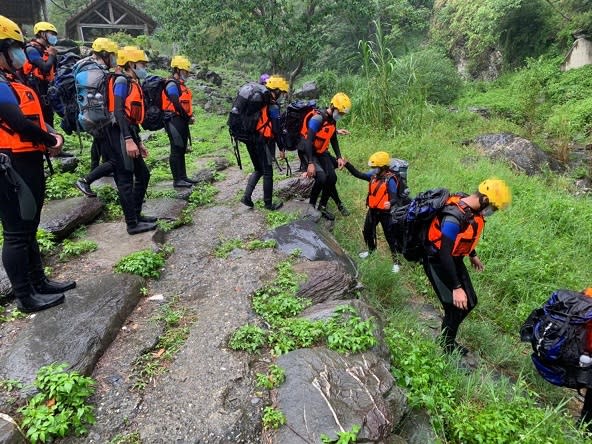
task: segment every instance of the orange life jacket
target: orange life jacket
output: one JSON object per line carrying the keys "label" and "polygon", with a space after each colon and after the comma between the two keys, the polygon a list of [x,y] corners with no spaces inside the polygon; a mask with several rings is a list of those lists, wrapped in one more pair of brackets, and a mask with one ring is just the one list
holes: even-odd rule
{"label": "orange life jacket", "polygon": [[[145,113],[144,104],[144,98],[142,88],[137,80],[127,78],[128,84],[128,93],[126,97],[124,111],[126,118],[133,124],[140,125],[143,121]],[[107,90],[108,92],[108,108],[109,112],[114,113],[115,103],[114,88],[115,84],[115,80],[120,74],[114,74],[109,77]]]}
{"label": "orange life jacket", "polygon": [[[31,75],[38,79],[42,81],[50,82],[54,80],[55,74],[55,66],[52,66],[47,74],[42,73],[40,69],[31,63],[27,57],[27,59],[22,68],[22,70],[25,76]],[[36,41],[32,41],[26,46],[32,46],[39,50],[43,60],[47,62],[49,55],[46,48]]]}
{"label": "orange life jacket", "polygon": [[384,204],[389,201],[388,188],[388,181],[392,178],[394,178],[398,187],[398,182],[395,174],[389,173],[382,176],[375,175],[371,177],[367,199],[367,206],[372,209],[385,210]]}
{"label": "orange life jacket", "polygon": [[[185,86],[183,81],[174,79],[173,80],[177,85],[180,92],[179,97],[180,104],[188,116],[192,116],[192,92]],[[166,85],[172,80],[166,80],[165,87],[162,92],[162,110],[172,112],[177,114],[173,104],[168,97],[166,90]]]}
{"label": "orange life jacket", "polygon": [[261,113],[257,123],[256,130],[260,135],[267,139],[273,138],[273,134],[271,120],[269,117],[268,108],[267,104],[261,109]]}
{"label": "orange life jacket", "polygon": [[[21,111],[26,118],[34,122],[40,127],[45,130],[46,126],[44,120],[41,105],[38,97],[35,91],[29,87],[12,79],[8,79],[0,74],[0,82],[6,82],[14,93]],[[41,151],[43,152],[47,149],[45,145],[32,142],[25,134],[20,134],[10,128],[6,122],[0,120],[0,148],[10,149],[14,153]]]}
{"label": "orange life jacket", "polygon": [[[322,154],[328,150],[329,144],[332,137],[336,130],[336,125],[325,120],[323,120],[322,126],[317,132],[313,141],[313,147],[317,155],[318,154]],[[319,111],[315,110],[311,110],[304,118],[301,130],[301,135],[305,140],[308,136],[308,123],[315,114],[319,114]]]}
{"label": "orange life jacket", "polygon": [[[466,256],[476,248],[483,230],[485,221],[482,215],[478,213],[474,214],[464,202],[461,202],[461,196],[455,195],[448,199],[446,206],[453,206],[452,214],[460,212],[461,230],[455,240],[452,252],[452,256]],[[445,208],[441,215],[434,218],[428,230],[428,239],[438,251],[440,249],[442,238],[441,225],[442,217],[447,213]],[[465,223],[462,222],[465,218]]]}

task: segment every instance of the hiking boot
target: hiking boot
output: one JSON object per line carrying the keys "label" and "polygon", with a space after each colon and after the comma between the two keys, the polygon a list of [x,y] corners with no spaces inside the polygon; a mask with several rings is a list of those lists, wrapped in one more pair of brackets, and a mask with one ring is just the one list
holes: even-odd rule
{"label": "hiking boot", "polygon": [[173,186],[177,188],[189,188],[193,186],[193,184],[182,179],[183,180],[180,180],[174,181]]}
{"label": "hiking boot", "polygon": [[40,282],[34,284],[33,287],[36,293],[45,295],[49,294],[53,294],[62,293],[76,287],[76,281],[68,281],[60,282],[51,280],[44,276]]}
{"label": "hiking boot", "polygon": [[370,254],[369,251],[359,252],[359,257],[362,259],[366,259],[369,255]]}
{"label": "hiking boot", "polygon": [[283,202],[281,201],[280,201],[276,203],[266,203],[264,207],[266,207],[264,208],[271,211],[275,211],[279,209],[283,206]]}
{"label": "hiking boot", "polygon": [[318,209],[321,213],[323,217],[324,217],[328,220],[331,221],[335,220],[335,215],[327,210],[325,206],[319,206]]}
{"label": "hiking boot", "polygon": [[128,234],[133,235],[149,231],[156,229],[156,224],[154,223],[143,222],[139,222],[135,224],[128,224],[127,229]]}
{"label": "hiking boot", "polygon": [[350,213],[348,209],[342,204],[339,204],[338,207],[337,207],[340,212],[342,216],[346,217],[350,215]]}
{"label": "hiking boot", "polygon": [[19,310],[24,313],[29,313],[41,311],[51,307],[56,306],[64,302],[65,298],[64,293],[45,294],[45,295],[37,293],[32,287],[28,295],[17,296],[16,305]]}
{"label": "hiking boot", "polygon": [[455,340],[453,344],[446,344],[444,347],[444,352],[448,354],[458,353],[461,356],[465,356],[471,351],[457,342]]}
{"label": "hiking boot", "polygon": [[187,177],[186,177],[182,179],[183,181],[188,182],[192,184],[196,184],[200,182],[197,180],[192,179]]}
{"label": "hiking boot", "polygon": [[90,186],[86,181],[84,178],[79,178],[76,182],[75,186],[84,194],[89,197],[95,197],[98,195],[94,192],[93,192]]}
{"label": "hiking boot", "polygon": [[253,208],[254,206],[254,204],[251,198],[249,197],[243,196],[240,201],[242,203],[248,207]]}
{"label": "hiking boot", "polygon": [[138,223],[139,222],[154,223],[159,219],[157,217],[151,216],[139,215],[137,218]]}

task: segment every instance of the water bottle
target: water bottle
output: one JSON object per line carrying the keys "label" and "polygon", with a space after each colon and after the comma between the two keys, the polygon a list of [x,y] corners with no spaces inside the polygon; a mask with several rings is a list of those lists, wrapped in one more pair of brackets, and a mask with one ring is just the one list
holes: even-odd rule
{"label": "water bottle", "polygon": [[584,354],[581,355],[579,359],[579,366],[582,367],[588,367],[592,366],[592,357],[589,355],[584,353]]}

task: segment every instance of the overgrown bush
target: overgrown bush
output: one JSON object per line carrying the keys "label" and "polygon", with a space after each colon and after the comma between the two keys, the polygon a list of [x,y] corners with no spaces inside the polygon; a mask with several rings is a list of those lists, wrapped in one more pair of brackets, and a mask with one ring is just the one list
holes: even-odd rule
{"label": "overgrown bush", "polygon": [[161,270],[165,263],[165,259],[162,254],[148,250],[143,250],[131,254],[119,260],[114,266],[115,271],[119,273],[128,273],[137,275],[148,278],[160,278]]}

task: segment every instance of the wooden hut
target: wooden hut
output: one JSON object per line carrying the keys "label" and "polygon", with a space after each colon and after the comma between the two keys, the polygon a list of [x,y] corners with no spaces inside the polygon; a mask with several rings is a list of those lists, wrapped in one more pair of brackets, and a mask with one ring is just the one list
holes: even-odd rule
{"label": "wooden hut", "polygon": [[96,38],[120,31],[125,32],[133,36],[152,33],[156,26],[156,22],[151,18],[136,8],[121,0],[114,1],[110,0],[96,0],[85,8],[69,19],[66,23],[66,36],[71,39],[89,42]]}

